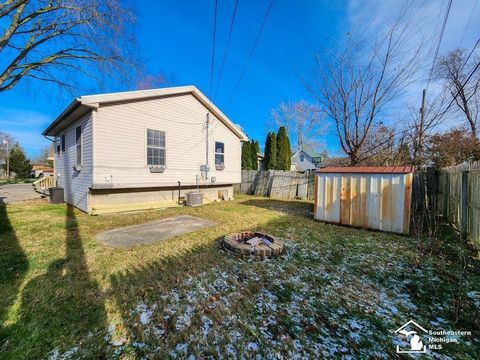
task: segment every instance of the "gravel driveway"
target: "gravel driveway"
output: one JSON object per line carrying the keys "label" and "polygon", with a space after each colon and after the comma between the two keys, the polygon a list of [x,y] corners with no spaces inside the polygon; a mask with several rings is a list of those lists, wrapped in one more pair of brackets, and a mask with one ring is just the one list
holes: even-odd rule
{"label": "gravel driveway", "polygon": [[0,204],[10,203],[34,199],[38,199],[42,198],[42,195],[36,192],[31,184],[12,184],[10,185],[4,185],[0,186]]}

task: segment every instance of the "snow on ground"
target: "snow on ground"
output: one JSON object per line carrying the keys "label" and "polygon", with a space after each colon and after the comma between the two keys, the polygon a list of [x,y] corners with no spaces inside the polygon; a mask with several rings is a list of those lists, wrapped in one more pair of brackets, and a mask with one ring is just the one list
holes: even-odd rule
{"label": "snow on ground", "polygon": [[[404,345],[392,332],[411,318],[419,321],[418,306],[407,289],[416,283],[435,285],[440,280],[427,265],[411,270],[403,259],[403,255],[385,247],[372,251],[372,246],[362,243],[346,246],[321,246],[317,243],[305,241],[289,241],[286,245],[286,253],[281,257],[262,261],[240,260],[226,255],[226,263],[221,267],[213,267],[194,277],[189,277],[168,292],[140,301],[131,311],[129,343],[109,341],[118,357],[125,352],[134,352],[138,357],[147,358],[155,357],[190,358],[246,359],[252,358],[273,359],[340,358],[346,359],[361,358],[390,359],[397,344]],[[439,312],[447,304],[432,302],[432,317],[429,325],[448,329],[448,325]],[[430,356],[440,359],[450,359],[446,354],[430,352]],[[68,358],[57,353],[52,353],[52,359]]]}

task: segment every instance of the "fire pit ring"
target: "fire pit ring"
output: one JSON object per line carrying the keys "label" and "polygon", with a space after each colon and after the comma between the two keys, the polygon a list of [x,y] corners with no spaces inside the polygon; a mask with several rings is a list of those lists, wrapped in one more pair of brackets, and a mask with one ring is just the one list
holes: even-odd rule
{"label": "fire pit ring", "polygon": [[258,232],[247,231],[245,232],[237,233],[226,235],[221,242],[223,248],[237,256],[248,258],[260,259],[280,255],[284,250],[284,241],[277,238],[269,234]]}

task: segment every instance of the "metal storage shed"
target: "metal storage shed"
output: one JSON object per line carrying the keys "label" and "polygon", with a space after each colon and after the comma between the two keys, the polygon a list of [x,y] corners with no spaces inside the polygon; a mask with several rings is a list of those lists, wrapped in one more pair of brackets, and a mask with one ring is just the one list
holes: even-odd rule
{"label": "metal storage shed", "polygon": [[398,233],[408,234],[410,226],[410,213],[412,184],[414,168],[410,166],[401,166],[399,167],[329,167],[317,170],[315,178],[314,218],[323,221]]}

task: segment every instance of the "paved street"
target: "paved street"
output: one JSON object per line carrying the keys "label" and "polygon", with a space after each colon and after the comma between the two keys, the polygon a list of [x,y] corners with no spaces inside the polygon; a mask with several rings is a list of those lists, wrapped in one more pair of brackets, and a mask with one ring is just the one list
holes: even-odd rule
{"label": "paved street", "polygon": [[39,193],[35,192],[32,184],[12,184],[10,185],[4,185],[0,186],[0,204],[16,202],[33,199],[38,199],[42,197]]}

